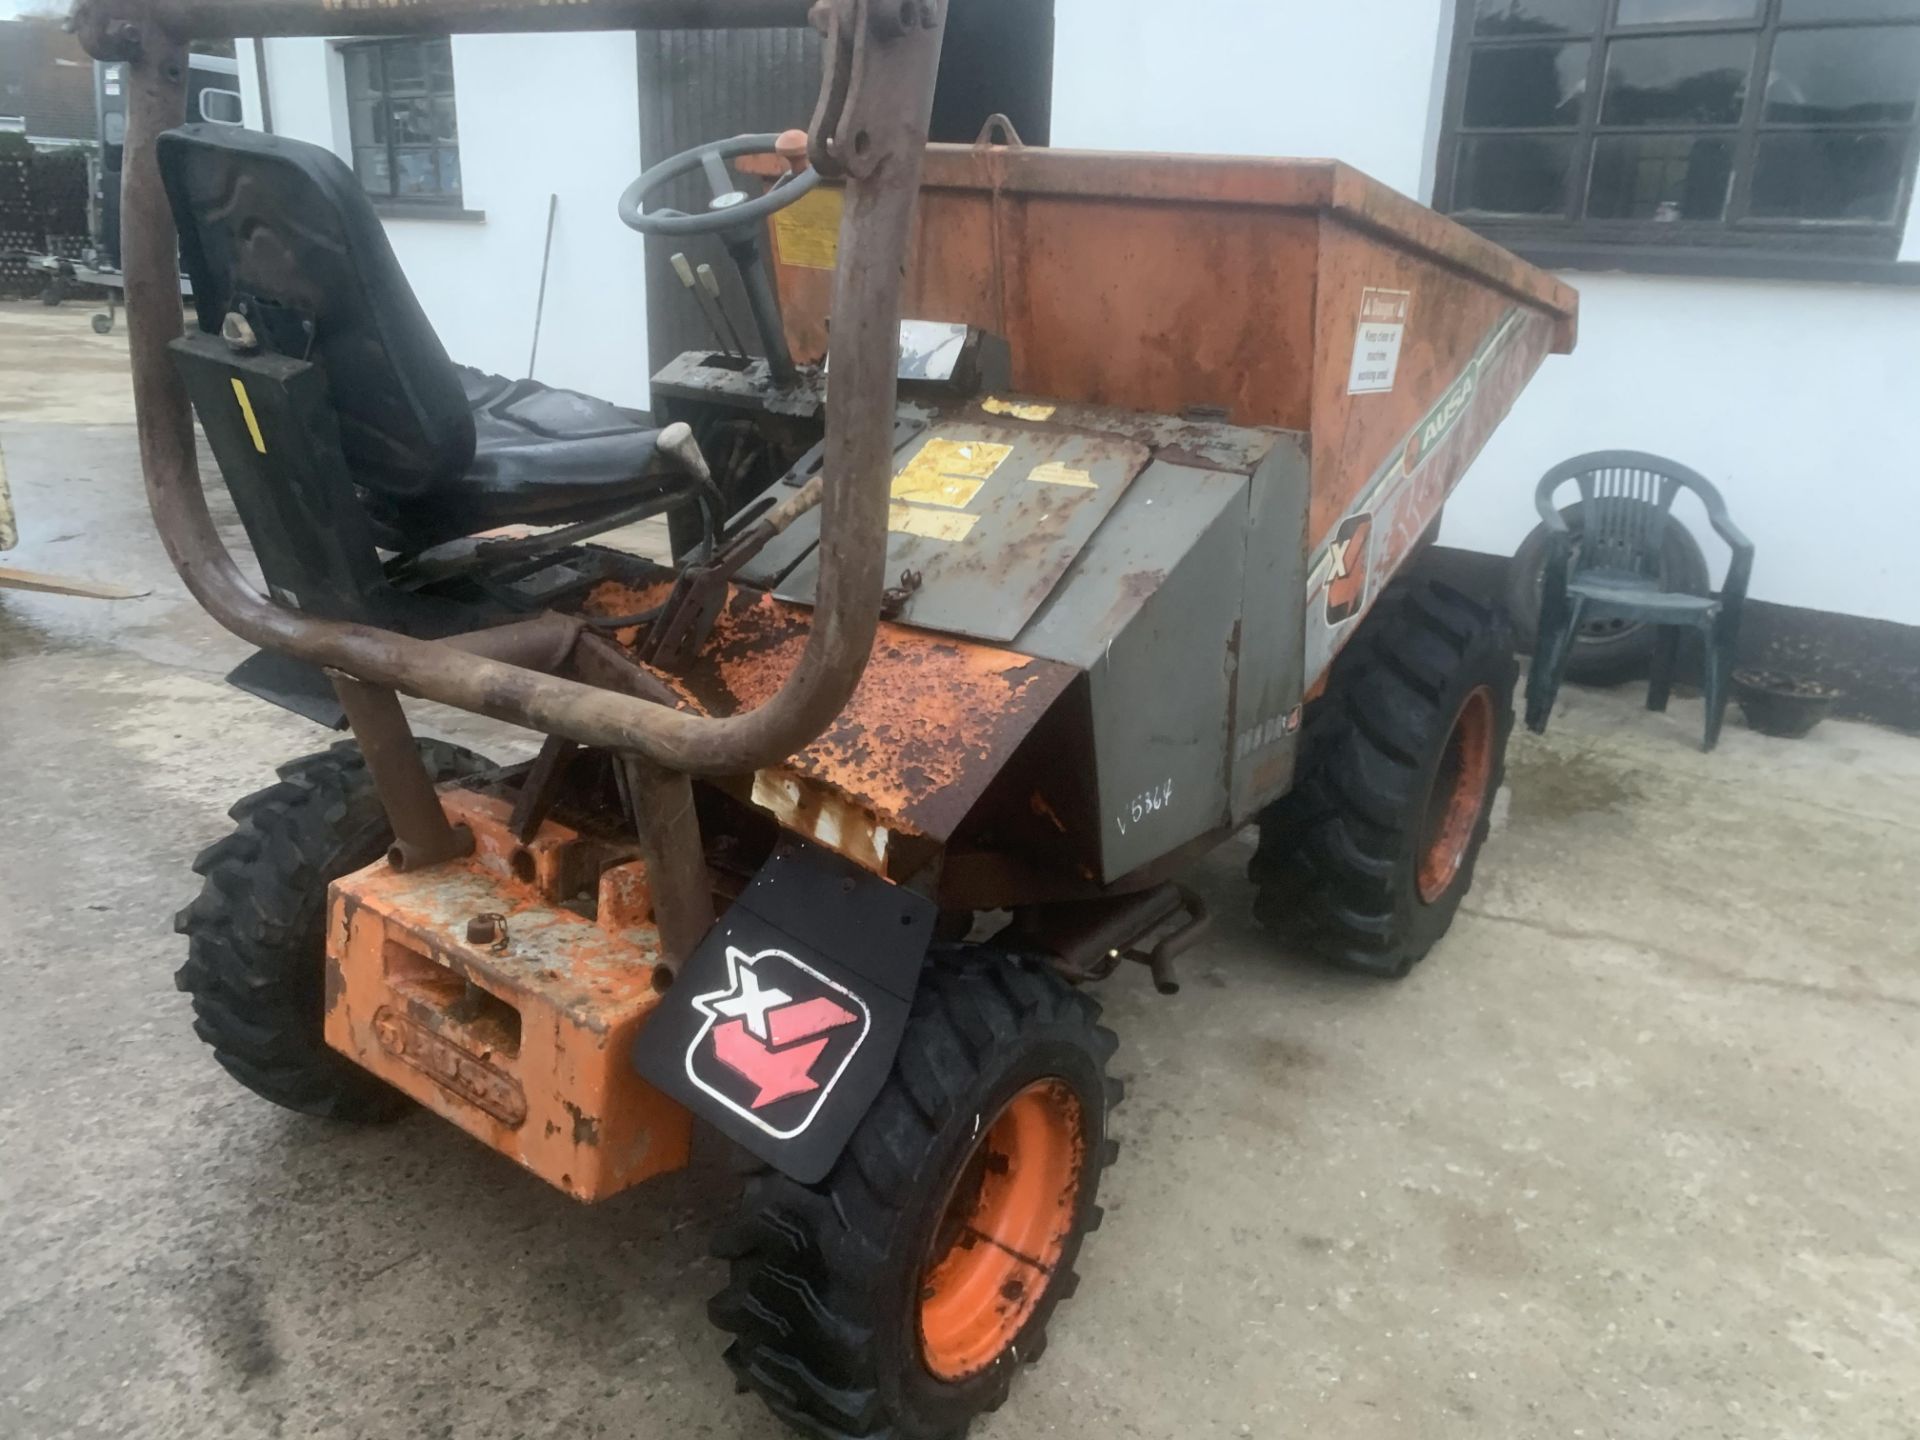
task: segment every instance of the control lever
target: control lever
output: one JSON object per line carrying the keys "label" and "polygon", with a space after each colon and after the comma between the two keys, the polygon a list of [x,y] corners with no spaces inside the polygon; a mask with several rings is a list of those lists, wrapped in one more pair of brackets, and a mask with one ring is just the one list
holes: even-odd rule
{"label": "control lever", "polygon": [[705,291],[697,279],[693,268],[684,253],[676,253],[671,256],[671,263],[682,284],[694,298],[714,337],[717,348],[730,356],[736,354],[723,336],[719,320]]}
{"label": "control lever", "polygon": [[727,334],[743,358],[749,353],[725,306],[716,274],[709,264],[701,264],[697,270],[698,281],[710,299],[714,308],[725,323]]}
{"label": "control lever", "polygon": [[[706,559],[690,564],[681,571],[657,619],[651,625],[638,657],[644,662],[667,673],[680,673],[690,666],[709,636],[727,599],[729,583],[741,568],[796,521],[819,505],[824,492],[824,477],[818,474]],[[706,462],[689,428],[675,426],[685,435],[663,436],[659,445],[703,481],[709,480]]]}

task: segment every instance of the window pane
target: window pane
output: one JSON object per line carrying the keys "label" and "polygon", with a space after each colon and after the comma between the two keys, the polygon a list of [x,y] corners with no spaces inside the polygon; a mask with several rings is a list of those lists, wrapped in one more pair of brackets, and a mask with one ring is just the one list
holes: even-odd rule
{"label": "window pane", "polygon": [[400,150],[395,152],[396,178],[395,191],[397,195],[413,196],[437,193],[438,185],[434,151],[430,149]]}
{"label": "window pane", "polygon": [[1682,37],[1633,39],[1615,42],[1609,51],[1602,119],[1608,125],[1673,124],[1738,124],[1742,114],[1755,47],[1753,35],[1706,35]]}
{"label": "window pane", "polygon": [[383,145],[387,138],[386,115],[388,102],[375,98],[350,100],[348,106],[351,141],[357,146],[368,145]]}
{"label": "window pane", "polygon": [[1601,136],[1596,143],[1586,212],[1591,219],[1673,221],[1717,221],[1724,217],[1733,171],[1733,144],[1730,138],[1673,136]]}
{"label": "window pane", "polygon": [[1915,116],[1920,89],[1920,27],[1783,32],[1776,38],[1765,117],[1769,122],[1808,123],[1910,123]]}
{"label": "window pane", "polygon": [[1599,0],[1476,0],[1475,34],[1483,35],[1558,34],[1592,35],[1596,27]]}
{"label": "window pane", "polygon": [[454,99],[450,96],[439,96],[432,101],[434,140],[451,143],[457,140],[457,125]]}
{"label": "window pane", "polygon": [[453,77],[450,42],[444,39],[424,43],[431,87],[437,92],[445,93],[453,90]]}
{"label": "window pane", "polygon": [[1573,137],[1491,136],[1463,139],[1459,152],[1454,185],[1454,212],[1487,215],[1560,216],[1566,211],[1566,185],[1574,149]]}
{"label": "window pane", "polygon": [[343,55],[348,96],[364,96],[376,93],[380,87],[380,77],[378,47],[369,45],[360,45],[346,48]]}
{"label": "window pane", "polygon": [[1591,45],[1583,43],[1560,45],[1529,45],[1481,49],[1472,56],[1462,121],[1466,126],[1496,128],[1571,125],[1578,123],[1585,92]]}
{"label": "window pane", "polygon": [[1920,0],[1782,0],[1781,18],[1784,23],[1852,20],[1861,19],[1920,19]]}
{"label": "window pane", "polygon": [[390,95],[408,95],[425,93],[426,79],[422,46],[417,42],[408,41],[382,45],[385,74],[385,88]]}
{"label": "window pane", "polygon": [[1751,20],[1758,15],[1760,0],[1620,0],[1617,23],[1623,26]]}
{"label": "window pane", "polygon": [[1759,140],[1750,211],[1757,217],[1882,223],[1893,218],[1905,167],[1905,133],[1883,131],[1858,133],[1813,132],[1763,134]]}
{"label": "window pane", "polygon": [[373,194],[386,195],[391,193],[391,179],[388,163],[388,152],[383,148],[357,148],[354,153],[354,166],[364,189]]}
{"label": "window pane", "polygon": [[454,149],[442,149],[439,153],[439,170],[442,188],[445,193],[456,196],[460,193],[461,187],[460,168],[458,151]]}
{"label": "window pane", "polygon": [[424,98],[394,100],[390,102],[393,141],[397,144],[429,144],[435,137],[433,131],[434,120],[430,101]]}

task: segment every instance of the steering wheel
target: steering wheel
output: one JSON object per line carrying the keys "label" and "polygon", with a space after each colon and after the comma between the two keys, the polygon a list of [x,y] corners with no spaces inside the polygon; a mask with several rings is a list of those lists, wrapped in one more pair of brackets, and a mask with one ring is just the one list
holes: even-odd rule
{"label": "steering wheel", "polygon": [[[748,154],[777,154],[781,136],[773,134],[739,136],[690,149],[647,170],[626,189],[617,204],[623,223],[642,234],[670,237],[721,234],[752,226],[803,198],[819,184],[821,176],[810,166],[801,172],[782,175],[765,195],[751,199],[736,184],[726,162]],[[691,215],[667,207],[642,211],[642,201],[665,184],[698,168],[705,171],[712,196],[705,213]]]}

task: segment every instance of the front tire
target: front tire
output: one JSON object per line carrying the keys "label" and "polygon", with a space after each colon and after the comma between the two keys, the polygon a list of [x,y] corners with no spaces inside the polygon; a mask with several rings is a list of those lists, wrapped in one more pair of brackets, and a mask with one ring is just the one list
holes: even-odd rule
{"label": "front tire", "polygon": [[[238,802],[230,810],[236,830],[198,855],[192,868],[205,879],[200,895],[176,916],[175,929],[188,937],[188,957],[175,976],[176,986],[192,998],[195,1030],[229,1074],[260,1096],[292,1111],[346,1121],[375,1122],[393,1119],[410,1106],[403,1096],[329,1047],[324,1040],[325,929],[330,882],[378,860],[393,842],[391,828],[357,744],[344,742],[278,768],[279,782]],[[435,783],[491,768],[488,761],[457,746],[426,739],[418,744]]]}
{"label": "front tire", "polygon": [[748,1179],[738,1216],[717,1238],[716,1251],[730,1262],[730,1282],[709,1306],[713,1323],[735,1336],[726,1356],[740,1381],[801,1433],[820,1437],[887,1436],[895,1440],[958,1440],[975,1417],[1003,1403],[1020,1363],[1039,1358],[1051,1313],[1077,1284],[1073,1270],[1084,1236],[1098,1225],[1097,1181],[1112,1152],[1106,1125],[1121,1088],[1105,1074],[1116,1040],[1096,1023],[1097,1005],[1052,974],[988,949],[927,970],[893,1071],[828,1178],[810,1188],[769,1170]]}
{"label": "front tire", "polygon": [[1260,816],[1260,845],[1250,873],[1259,888],[1255,918],[1339,967],[1383,978],[1404,978],[1446,933],[1469,887],[1504,771],[1517,671],[1510,631],[1497,610],[1439,583],[1406,583],[1388,592],[1335,663],[1326,692],[1310,710],[1300,777],[1294,789]]}

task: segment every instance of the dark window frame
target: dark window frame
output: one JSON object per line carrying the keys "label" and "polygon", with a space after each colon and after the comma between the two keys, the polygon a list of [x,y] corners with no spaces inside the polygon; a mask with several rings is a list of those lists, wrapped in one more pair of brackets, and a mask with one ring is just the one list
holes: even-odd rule
{"label": "dark window frame", "polygon": [[[448,211],[463,213],[463,175],[450,189],[440,184],[440,153],[451,152],[459,165],[460,150],[457,116],[457,80],[453,73],[450,39],[445,36],[391,36],[338,44],[348,111],[348,142],[352,168],[377,209]],[[431,110],[434,101],[444,99],[455,116],[452,140],[405,144],[396,140],[391,112],[386,116],[384,141],[355,133],[356,100],[375,100],[389,107],[395,99],[424,99]],[[394,96],[386,78],[387,54],[407,45],[420,47],[423,90],[419,95]],[[436,189],[422,193],[399,190],[399,156],[406,152],[433,153]],[[388,187],[382,190],[369,187],[360,163],[361,150],[385,149]],[[356,90],[353,83],[353,58],[357,53],[377,57],[379,81],[367,91]],[[436,84],[435,67],[428,52],[433,46],[446,48],[445,87]]]}
{"label": "dark window frame", "polygon": [[[1670,257],[1697,251],[1705,263],[1713,252],[1737,257],[1891,262],[1897,258],[1915,195],[1915,175],[1920,166],[1920,111],[1905,123],[1816,124],[1771,122],[1764,119],[1775,41],[1780,35],[1905,27],[1920,30],[1920,19],[1781,20],[1782,0],[1763,0],[1752,19],[1622,25],[1617,21],[1619,0],[1599,0],[1593,31],[1475,37],[1476,0],[1459,0],[1451,48],[1435,181],[1434,206],[1461,223],[1520,252],[1581,254],[1591,266],[1615,255],[1620,268],[1632,268],[1636,251],[1657,249]],[[1757,39],[1741,117],[1737,127],[1702,124],[1605,125],[1601,123],[1608,51],[1615,39],[1750,35]],[[1889,221],[1756,218],[1749,213],[1756,160],[1762,135],[1869,131],[1904,135],[1898,196]],[[1724,218],[1716,221],[1595,220],[1584,215],[1598,138],[1612,135],[1696,137],[1715,134],[1733,138],[1732,183]],[[1476,51],[1553,43],[1590,45],[1586,87],[1577,124],[1572,126],[1470,127],[1462,123],[1472,56]],[[1487,136],[1572,137],[1574,146],[1562,216],[1533,218],[1454,210],[1452,203],[1463,140]]]}

